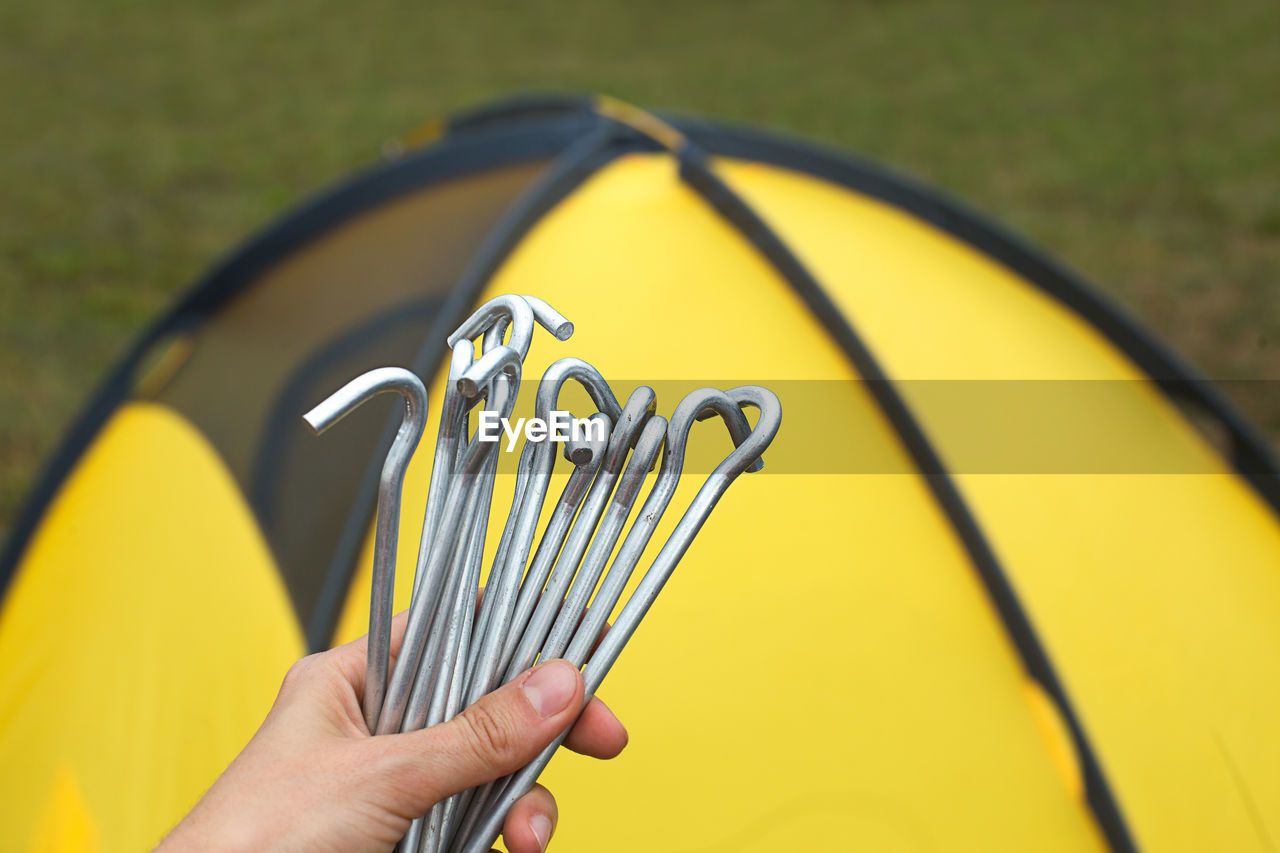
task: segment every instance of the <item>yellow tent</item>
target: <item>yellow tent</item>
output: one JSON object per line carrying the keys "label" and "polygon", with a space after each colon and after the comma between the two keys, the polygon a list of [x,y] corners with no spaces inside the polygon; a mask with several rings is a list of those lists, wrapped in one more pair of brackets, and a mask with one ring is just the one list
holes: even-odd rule
{"label": "yellow tent", "polygon": [[[558,851],[999,850],[1273,851],[1280,833],[1280,477],[1264,446],[1212,389],[1063,268],[947,199],[850,156],[777,136],[687,117],[654,116],[606,100],[536,96],[494,105],[443,123],[439,138],[390,158],[289,215],[215,268],[142,338],[94,399],[48,468],[0,562],[0,850],[144,850],[184,813],[258,725],[292,659],[364,632],[374,487],[393,403],[366,406],[321,440],[308,435],[299,415],[355,373],[384,364],[408,365],[430,380],[437,418],[444,336],[478,303],[500,292],[538,293],[578,325],[568,344],[536,336],[525,376],[568,353],[591,360],[624,396],[639,382],[654,384],[666,413],[682,387],[762,382],[781,395],[787,418],[762,473],[742,478],[725,498],[602,690],[632,730],[632,748],[607,766],[561,754],[545,774],[565,813]],[[419,453],[406,481],[398,605],[406,603],[431,454]],[[709,426],[693,436],[711,459],[729,444]],[[665,525],[669,528],[702,477],[688,474]],[[502,474],[494,505],[505,508],[513,477]]]}

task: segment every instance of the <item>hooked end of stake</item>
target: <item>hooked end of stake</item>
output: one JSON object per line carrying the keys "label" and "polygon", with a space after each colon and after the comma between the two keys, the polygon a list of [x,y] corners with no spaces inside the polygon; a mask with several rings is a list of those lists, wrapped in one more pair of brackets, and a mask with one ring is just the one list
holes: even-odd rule
{"label": "hooked end of stake", "polygon": [[570,321],[566,320],[565,322],[556,327],[553,331],[554,336],[561,342],[566,341],[571,338],[574,332],[574,324]]}
{"label": "hooked end of stake", "polygon": [[313,434],[319,435],[326,431],[332,424],[335,420],[330,412],[325,411],[325,404],[321,403],[303,415],[302,419]]}
{"label": "hooked end of stake", "polygon": [[[764,465],[763,456],[759,456],[745,469],[747,473],[756,473],[763,469]],[[717,416],[717,413],[711,409],[706,409],[695,415],[695,420],[701,422]]]}

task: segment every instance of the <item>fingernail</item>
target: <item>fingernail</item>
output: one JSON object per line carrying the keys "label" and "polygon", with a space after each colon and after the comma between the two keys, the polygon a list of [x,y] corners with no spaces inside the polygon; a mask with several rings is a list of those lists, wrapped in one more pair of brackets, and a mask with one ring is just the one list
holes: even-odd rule
{"label": "fingernail", "polygon": [[544,718],[552,716],[565,709],[576,694],[577,682],[576,670],[566,661],[556,660],[536,667],[521,687],[526,697],[539,716]]}
{"label": "fingernail", "polygon": [[538,842],[540,851],[546,851],[552,830],[552,823],[549,817],[540,813],[536,813],[529,819],[529,824],[532,832]]}

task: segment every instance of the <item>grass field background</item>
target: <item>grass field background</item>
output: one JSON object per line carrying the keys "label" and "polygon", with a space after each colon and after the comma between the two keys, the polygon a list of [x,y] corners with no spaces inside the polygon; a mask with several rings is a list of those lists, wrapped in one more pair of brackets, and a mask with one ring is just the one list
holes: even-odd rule
{"label": "grass field background", "polygon": [[[160,3],[141,0],[12,1],[0,6],[0,483],[0,538],[45,459],[93,386],[146,323],[205,267],[296,201],[376,157],[382,143],[425,118],[520,88],[600,90],[643,105],[702,112],[805,134],[852,149],[934,183],[1017,230],[1100,285],[1213,378],[1280,380],[1280,3],[1270,0],[1191,3],[800,2],[394,3],[321,0]],[[1280,397],[1256,380],[1225,386],[1274,440],[1280,437]]]}

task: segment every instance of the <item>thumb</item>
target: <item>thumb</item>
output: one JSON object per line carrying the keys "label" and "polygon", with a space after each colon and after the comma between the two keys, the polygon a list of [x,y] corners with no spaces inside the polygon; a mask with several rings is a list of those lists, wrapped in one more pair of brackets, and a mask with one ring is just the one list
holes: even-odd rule
{"label": "thumb", "polygon": [[554,660],[538,666],[477,701],[452,720],[418,731],[375,738],[374,741],[391,741],[389,756],[416,802],[417,813],[424,813],[431,805],[451,795],[512,773],[530,762],[575,720],[583,705],[584,687],[580,672],[566,660]]}

